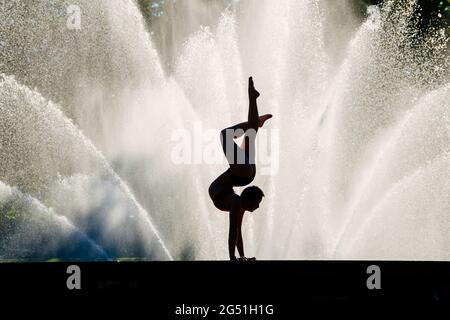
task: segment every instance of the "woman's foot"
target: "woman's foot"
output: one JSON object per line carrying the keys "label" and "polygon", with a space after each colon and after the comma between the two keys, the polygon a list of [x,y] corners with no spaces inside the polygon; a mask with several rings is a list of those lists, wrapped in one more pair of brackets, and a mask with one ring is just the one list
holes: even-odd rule
{"label": "woman's foot", "polygon": [[260,94],[254,87],[254,85],[252,77],[249,78],[249,82],[248,93],[250,98],[257,99],[260,95]]}
{"label": "woman's foot", "polygon": [[259,119],[259,127],[261,128],[268,119],[272,118],[272,115],[270,114],[265,114],[267,115],[260,116]]}

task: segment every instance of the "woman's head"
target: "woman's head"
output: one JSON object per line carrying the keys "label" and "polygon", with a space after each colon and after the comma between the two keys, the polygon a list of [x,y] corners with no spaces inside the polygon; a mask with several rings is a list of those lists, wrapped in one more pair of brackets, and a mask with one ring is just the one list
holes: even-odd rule
{"label": "woman's head", "polygon": [[245,210],[251,211],[252,212],[259,207],[259,205],[261,201],[264,196],[264,194],[262,190],[256,186],[249,186],[243,190],[240,196]]}

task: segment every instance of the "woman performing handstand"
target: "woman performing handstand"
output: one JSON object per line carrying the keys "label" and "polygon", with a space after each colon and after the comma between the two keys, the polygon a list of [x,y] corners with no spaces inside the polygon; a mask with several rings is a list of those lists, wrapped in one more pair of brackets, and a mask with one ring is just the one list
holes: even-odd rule
{"label": "woman performing handstand", "polygon": [[[256,99],[261,95],[255,90],[252,77],[250,77],[248,86],[249,104],[248,121],[232,126],[221,131],[221,141],[224,152],[230,166],[230,168],[220,175],[217,179],[213,181],[209,188],[209,194],[214,204],[219,210],[229,212],[229,231],[228,244],[230,260],[237,260],[235,254],[236,246],[240,256],[239,260],[255,260],[255,258],[246,258],[244,252],[244,248],[241,229],[244,212],[247,211],[252,212],[258,208],[264,194],[261,189],[256,186],[250,186],[244,189],[239,197],[234,191],[233,187],[249,185],[252,182],[256,174],[255,155],[255,140],[258,129],[263,126],[264,122],[273,116],[269,114],[259,117]],[[241,147],[236,144],[233,139],[241,137],[245,135]]]}

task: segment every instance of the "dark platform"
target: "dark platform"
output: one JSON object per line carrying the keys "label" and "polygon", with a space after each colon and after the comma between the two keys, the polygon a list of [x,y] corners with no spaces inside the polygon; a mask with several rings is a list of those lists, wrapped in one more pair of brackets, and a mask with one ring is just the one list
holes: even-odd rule
{"label": "dark platform", "polygon": [[[197,262],[99,262],[83,263],[79,262],[35,263],[0,263],[0,290],[2,296],[29,295],[34,297],[42,295],[58,296],[67,299],[86,297],[92,298],[103,297],[109,298],[122,297],[143,298],[146,302],[145,306],[153,314],[165,315],[157,319],[197,319],[190,317],[174,317],[176,306],[208,306],[218,309],[220,305],[274,305],[274,315],[251,317],[257,319],[293,318],[286,316],[294,314],[303,306],[318,306],[330,304],[356,304],[374,307],[389,304],[414,306],[419,305],[450,305],[450,262],[440,262],[320,261],[259,261],[253,262],[199,261]],[[68,276],[67,267],[74,264],[81,268],[81,290],[68,290],[66,284]],[[381,271],[381,290],[368,290],[366,282],[369,276],[366,269],[371,265],[378,265]],[[222,319],[242,319],[236,316],[216,316]],[[212,315],[205,319],[214,319]]]}

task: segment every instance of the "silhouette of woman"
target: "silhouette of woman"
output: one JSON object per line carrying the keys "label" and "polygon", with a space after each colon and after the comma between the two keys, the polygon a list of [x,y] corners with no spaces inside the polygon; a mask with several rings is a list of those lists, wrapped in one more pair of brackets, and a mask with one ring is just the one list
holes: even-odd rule
{"label": "silhouette of woman", "polygon": [[[258,208],[264,194],[257,186],[250,186],[244,189],[239,197],[232,189],[237,186],[244,186],[250,184],[253,180],[256,174],[255,155],[255,140],[258,129],[264,125],[265,121],[271,118],[272,114],[267,114],[260,117],[258,113],[257,103],[256,101],[260,94],[254,87],[253,79],[250,76],[248,86],[249,104],[248,121],[233,126],[222,130],[220,136],[224,153],[230,166],[228,169],[212,182],[209,188],[209,194],[214,204],[219,210],[229,212],[229,235],[228,240],[229,256],[230,260],[237,260],[235,254],[236,246],[240,256],[239,260],[255,260],[255,258],[245,258],[244,249],[241,229],[242,225],[243,216],[246,211],[252,212]],[[240,137],[244,136],[243,142],[240,148],[233,139]]]}

